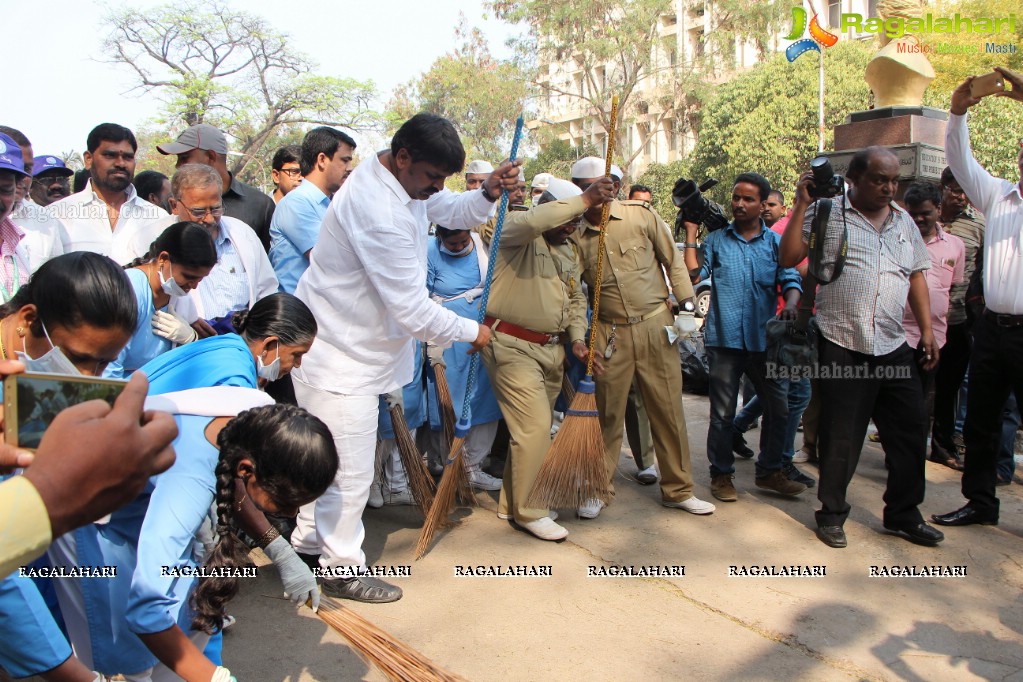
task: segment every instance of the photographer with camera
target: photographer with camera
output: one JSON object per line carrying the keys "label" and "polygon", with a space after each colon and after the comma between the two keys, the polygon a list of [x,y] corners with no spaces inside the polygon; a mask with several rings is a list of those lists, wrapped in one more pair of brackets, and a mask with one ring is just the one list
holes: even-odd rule
{"label": "photographer with camera", "polygon": [[[782,292],[786,303],[779,316],[785,319],[794,319],[801,291],[799,274],[793,269],[779,266],[779,237],[766,226],[761,214],[771,191],[770,183],[758,173],[742,173],[736,177],[731,194],[732,221],[724,229],[712,231],[703,243],[704,259],[697,281],[713,276],[714,285],[705,325],[705,338],[710,370],[709,393],[711,408],[707,443],[712,495],[722,501],[731,502],[739,499],[734,486],[733,420],[742,374],[750,377],[764,406],[765,419],[755,477],[755,486],[785,495],[797,495],[807,489],[806,484],[790,479],[783,470],[783,454],[788,417],[788,381],[768,376],[766,324],[775,315],[778,293]],[[696,223],[683,220],[687,235],[687,256],[699,228]]]}
{"label": "photographer with camera", "polygon": [[[922,390],[913,350],[906,344],[903,317],[907,301],[919,326],[924,370],[931,370],[938,362],[938,350],[931,327],[929,295],[924,271],[931,266],[928,251],[911,216],[894,202],[899,180],[899,160],[889,149],[873,146],[855,153],[847,172],[848,191],[840,192],[841,179],[822,167],[803,174],[797,183],[793,211],[781,243],[780,264],[791,267],[807,256],[812,228],[826,228],[823,237],[814,229],[815,251],[808,269],[822,283],[816,299],[820,367],[829,372],[818,377],[821,405],[818,449],[820,460],[818,539],[832,547],[847,547],[843,526],[850,512],[845,493],[856,469],[869,420],[873,417],[885,447],[888,476],[883,517],[883,527],[921,545],[936,546],[945,536],[924,522],[918,507],[925,494],[926,424]],[[821,219],[833,205],[826,222]]]}

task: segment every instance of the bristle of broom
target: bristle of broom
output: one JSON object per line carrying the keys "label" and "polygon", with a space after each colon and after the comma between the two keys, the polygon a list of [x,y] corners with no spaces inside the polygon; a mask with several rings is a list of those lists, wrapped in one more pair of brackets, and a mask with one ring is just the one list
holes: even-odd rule
{"label": "bristle of broom", "polygon": [[349,642],[356,653],[368,663],[374,666],[389,680],[396,682],[418,681],[467,682],[465,678],[442,668],[408,645],[389,634],[350,609],[345,607],[328,597],[322,597],[317,613],[320,618]]}
{"label": "bristle of broom", "polygon": [[575,400],[576,390],[572,383],[569,373],[567,371],[563,372],[562,389],[561,393],[564,398],[566,404],[570,405]]}
{"label": "bristle of broom", "polygon": [[434,481],[417,447],[406,422],[403,409],[398,404],[389,408],[393,429],[402,464],[408,477],[410,491],[414,501],[425,517],[433,502]]}
{"label": "bristle of broom", "polygon": [[608,502],[610,498],[604,452],[604,443],[597,414],[595,393],[579,391],[572,402],[540,469],[527,501],[530,507],[550,509],[555,508],[578,508],[588,500],[599,499]]}
{"label": "bristle of broom", "polygon": [[454,439],[455,418],[452,398],[446,376],[446,365],[434,365],[434,369],[435,381],[437,389],[439,408],[443,429],[445,445],[450,449]]}
{"label": "bristle of broom", "polygon": [[462,480],[466,477],[464,462],[462,455],[465,441],[464,437],[455,437],[433,502],[428,512],[415,549],[415,559],[420,559],[424,556],[431,543],[438,529],[449,524],[449,516],[455,505],[456,498],[460,491]]}

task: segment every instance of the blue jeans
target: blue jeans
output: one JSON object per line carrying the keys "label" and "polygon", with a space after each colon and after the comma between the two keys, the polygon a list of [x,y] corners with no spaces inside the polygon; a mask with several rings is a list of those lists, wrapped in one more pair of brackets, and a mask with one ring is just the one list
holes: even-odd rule
{"label": "blue jeans", "polygon": [[[786,379],[777,380],[787,393],[788,414],[782,458],[783,465],[791,464],[794,454],[794,440],[800,420],[810,401],[811,391],[809,379],[804,379],[797,381]],[[734,427],[740,432],[745,432],[753,422],[762,415],[763,411],[760,401],[759,396],[754,396],[750,401],[746,403],[736,416],[733,422]]]}
{"label": "blue jeans", "polygon": [[734,473],[734,456],[732,446],[736,404],[742,375],[746,374],[753,383],[764,412],[764,420],[761,432],[760,451],[756,465],[756,477],[762,477],[782,468],[782,454],[785,449],[786,425],[788,418],[788,387],[777,381],[766,378],[766,353],[707,346],[709,372],[710,423],[708,433],[707,449],[711,476]]}
{"label": "blue jeans", "polygon": [[967,397],[969,378],[968,372],[964,377],[959,392],[956,413],[954,431],[958,434],[962,434],[966,416]]}

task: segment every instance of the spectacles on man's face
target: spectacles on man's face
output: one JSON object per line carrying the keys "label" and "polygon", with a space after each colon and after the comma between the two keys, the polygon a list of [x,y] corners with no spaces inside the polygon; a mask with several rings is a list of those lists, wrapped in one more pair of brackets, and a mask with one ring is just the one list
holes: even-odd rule
{"label": "spectacles on man's face", "polygon": [[292,178],[300,177],[302,171],[297,167],[292,168],[282,168],[277,172],[283,173],[287,175]]}
{"label": "spectacles on man's face", "polygon": [[200,221],[204,219],[207,215],[211,215],[214,218],[219,218],[223,215],[224,209],[223,205],[220,205],[207,208],[192,208],[185,206],[182,204],[189,212],[195,220]]}
{"label": "spectacles on man's face", "polygon": [[56,184],[64,186],[70,186],[69,178],[64,176],[44,176],[33,178],[33,182],[38,184],[38,185],[47,187]]}

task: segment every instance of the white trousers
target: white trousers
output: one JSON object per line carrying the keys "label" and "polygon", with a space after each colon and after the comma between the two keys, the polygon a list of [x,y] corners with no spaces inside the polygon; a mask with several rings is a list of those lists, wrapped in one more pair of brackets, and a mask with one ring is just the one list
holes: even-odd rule
{"label": "white trousers", "polygon": [[365,532],[362,518],[373,479],[377,431],[378,395],[360,396],[338,394],[310,386],[293,376],[293,383],[298,404],[323,421],[332,433],[339,458],[339,468],[334,480],[318,499],[300,509],[292,542],[297,552],[321,555],[320,566],[326,568],[365,565],[365,555],[362,549]]}

